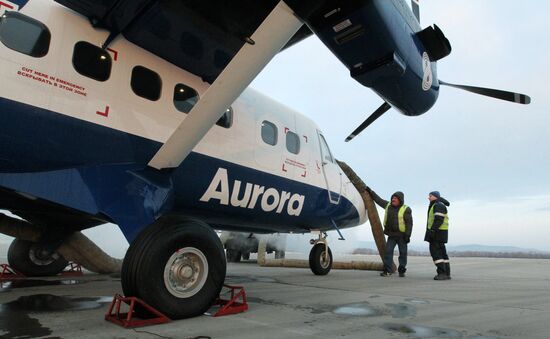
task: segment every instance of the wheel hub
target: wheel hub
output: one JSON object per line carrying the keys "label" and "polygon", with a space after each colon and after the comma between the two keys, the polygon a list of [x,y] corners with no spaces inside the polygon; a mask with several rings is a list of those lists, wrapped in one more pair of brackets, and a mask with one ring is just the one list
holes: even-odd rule
{"label": "wheel hub", "polygon": [[51,252],[43,248],[37,244],[33,244],[29,250],[29,259],[35,264],[41,266],[45,266],[49,265],[58,259],[59,255],[55,252]]}
{"label": "wheel hub", "polygon": [[325,269],[329,267],[330,263],[330,259],[329,255],[327,255],[326,251],[322,251],[320,257],[320,264],[323,269]]}
{"label": "wheel hub", "polygon": [[192,247],[186,247],[175,252],[168,260],[165,266],[164,275],[164,280],[167,290],[173,295],[180,298],[188,298],[200,291],[204,284],[208,275],[208,263],[206,258],[200,250]]}

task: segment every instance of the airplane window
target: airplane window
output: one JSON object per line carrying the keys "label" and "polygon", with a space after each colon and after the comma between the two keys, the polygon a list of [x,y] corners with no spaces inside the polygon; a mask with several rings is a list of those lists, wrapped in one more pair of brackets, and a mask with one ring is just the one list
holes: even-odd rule
{"label": "airplane window", "polygon": [[222,116],[216,123],[216,125],[226,128],[230,128],[232,126],[233,116],[233,110],[230,106]]}
{"label": "airplane window", "polygon": [[135,94],[139,96],[147,99],[152,101],[156,101],[160,98],[161,94],[162,81],[159,75],[155,72],[149,69],[142,66],[137,66],[133,68],[131,80],[131,87]]}
{"label": "airplane window", "polygon": [[332,156],[325,139],[323,135],[319,134],[320,138],[321,148],[322,152],[323,162],[329,162],[334,163],[333,157]]}
{"label": "airplane window", "polygon": [[198,102],[199,98],[197,91],[190,87],[183,84],[176,84],[174,91],[174,98],[173,98],[176,109],[180,111],[185,113],[189,113],[195,104]]}
{"label": "airplane window", "polygon": [[300,149],[300,140],[297,134],[290,131],[288,131],[286,135],[286,145],[287,149],[290,153],[297,154],[299,153]]}
{"label": "airplane window", "polygon": [[18,52],[26,54],[30,56],[39,58],[45,56],[48,52],[51,38],[51,34],[48,28],[40,22],[32,18],[26,16],[18,12],[8,11],[0,19],[0,41],[7,47]]}
{"label": "airplane window", "polygon": [[108,52],[97,46],[84,41],[80,41],[75,44],[72,59],[73,65],[76,71],[80,74],[98,81],[103,82],[109,79],[111,73],[112,63],[112,59]]}
{"label": "airplane window", "polygon": [[272,123],[267,121],[263,121],[261,127],[261,133],[262,139],[265,143],[273,146],[277,144],[277,127]]}

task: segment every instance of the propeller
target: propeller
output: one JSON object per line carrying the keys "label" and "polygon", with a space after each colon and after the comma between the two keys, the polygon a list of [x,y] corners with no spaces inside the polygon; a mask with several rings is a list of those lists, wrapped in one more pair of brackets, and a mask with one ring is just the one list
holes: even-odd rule
{"label": "propeller", "polygon": [[411,0],[411,5],[413,13],[420,24],[420,3],[419,5],[420,0]]}
{"label": "propeller", "polygon": [[359,134],[366,128],[370,125],[377,119],[389,110],[392,106],[385,102],[373,113],[358,127],[346,138],[345,142],[349,142],[351,140]]}
{"label": "propeller", "polygon": [[439,80],[439,84],[442,85],[456,88],[481,95],[490,97],[502,100],[513,102],[521,104],[528,104],[531,102],[531,98],[528,96],[523,94],[512,92],[494,89],[478,87],[463,85],[453,84],[449,83]]}

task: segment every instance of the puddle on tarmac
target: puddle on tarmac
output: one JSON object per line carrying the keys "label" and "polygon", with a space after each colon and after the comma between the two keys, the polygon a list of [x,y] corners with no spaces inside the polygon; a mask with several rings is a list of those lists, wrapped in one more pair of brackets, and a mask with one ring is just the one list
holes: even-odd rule
{"label": "puddle on tarmac", "polygon": [[367,303],[353,303],[355,304],[350,304],[339,307],[333,310],[333,313],[340,315],[357,316],[377,316],[382,314],[380,311],[372,307]]}
{"label": "puddle on tarmac", "polygon": [[35,294],[37,295],[23,296],[11,302],[0,305],[0,316],[7,312],[53,312],[76,311],[100,308],[105,301],[99,302],[104,298],[72,298],[59,296],[48,294]]}
{"label": "puddle on tarmac", "polygon": [[74,285],[84,283],[83,281],[77,280],[49,280],[27,279],[18,280],[4,281],[0,282],[0,292],[2,292],[10,289],[19,288],[24,288],[46,286],[69,285]]}
{"label": "puddle on tarmac", "polygon": [[0,328],[2,338],[33,338],[46,336],[52,334],[51,330],[40,323],[39,320],[30,316],[31,313],[50,312],[60,312],[86,310],[100,308],[106,303],[112,301],[111,297],[86,298],[73,298],[58,296],[47,294],[36,294],[38,295],[23,296],[11,302],[0,305]]}
{"label": "puddle on tarmac", "polygon": [[386,304],[392,311],[392,316],[395,318],[399,318],[412,317],[416,316],[417,311],[415,306],[402,303],[398,303],[400,304]]}
{"label": "puddle on tarmac", "polygon": [[418,299],[408,298],[410,299],[406,299],[404,300],[410,303],[417,304],[429,304],[430,302],[426,300]]}
{"label": "puddle on tarmac", "polygon": [[414,338],[426,338],[430,337],[445,338],[451,338],[462,337],[461,333],[457,331],[449,329],[430,327],[418,325],[406,324],[383,324],[382,328],[389,331],[402,333]]}
{"label": "puddle on tarmac", "polygon": [[255,276],[226,276],[226,280],[225,281],[226,283],[235,284],[239,284],[255,282],[274,283],[278,282],[275,279],[267,277]]}

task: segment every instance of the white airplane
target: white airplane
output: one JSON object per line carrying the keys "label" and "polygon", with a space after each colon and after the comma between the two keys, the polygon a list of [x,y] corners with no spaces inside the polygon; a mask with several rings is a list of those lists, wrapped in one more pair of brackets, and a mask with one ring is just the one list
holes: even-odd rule
{"label": "white airplane", "polygon": [[[119,36],[105,50],[101,46],[110,32],[91,26],[86,18],[50,0],[9,3],[13,8],[8,8],[4,0],[0,25],[0,75],[3,79],[0,89],[0,108],[1,136],[0,165],[1,207],[47,230],[44,242],[33,246],[18,239],[10,248],[14,268],[30,275],[46,272],[55,274],[60,269],[53,260],[36,260],[37,246],[53,251],[69,233],[108,222],[117,224],[131,244],[124,263],[122,281],[125,294],[138,296],[174,319],[201,314],[218,294],[224,281],[226,265],[223,249],[214,229],[269,233],[323,231],[365,223],[365,209],[360,195],[339,168],[320,130],[313,121],[251,89],[244,90],[236,100],[224,100],[210,117],[200,133],[201,137],[190,142],[185,134],[175,137],[194,116],[201,120],[210,114],[194,112],[204,100],[217,100],[214,87],[199,77],[157,56]],[[333,255],[325,256],[325,234],[321,232],[313,250],[312,270],[317,274],[327,274],[331,267]],[[190,145],[188,154],[175,166],[166,166],[164,159],[155,160],[168,142]],[[34,260],[25,260],[29,253],[20,249],[32,250]],[[50,265],[53,271],[40,267]]]}
{"label": "white airplane", "polygon": [[[183,318],[202,314],[217,296],[225,279],[226,263],[222,245],[214,229],[264,233],[284,232],[317,233],[310,255],[311,270],[320,276],[329,272],[333,261],[324,232],[359,225],[367,220],[362,198],[337,164],[321,131],[312,120],[247,87],[257,74],[281,50],[314,33],[348,66],[354,79],[374,89],[385,102],[350,138],[392,107],[412,116],[424,113],[435,103],[439,89],[435,61],[450,53],[450,46],[440,30],[429,27],[423,31],[405,1],[293,0],[190,1],[170,0],[0,0],[0,206],[43,230],[38,243],[15,239],[9,251],[10,264],[27,275],[58,273],[64,263],[55,250],[74,232],[108,222],[118,225],[130,244],[122,269],[122,285],[125,295],[137,296],[172,318]],[[464,89],[510,101],[528,103],[528,97],[514,93],[459,86]]]}

